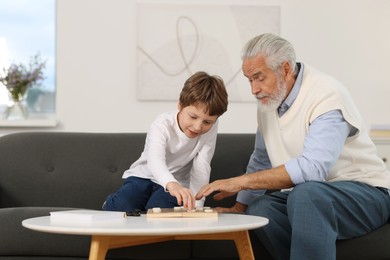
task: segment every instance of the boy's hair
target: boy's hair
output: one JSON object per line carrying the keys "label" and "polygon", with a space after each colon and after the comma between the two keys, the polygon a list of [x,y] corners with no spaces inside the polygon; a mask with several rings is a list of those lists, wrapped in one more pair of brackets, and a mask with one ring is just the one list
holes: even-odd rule
{"label": "boy's hair", "polygon": [[194,74],[185,81],[184,86],[180,94],[179,101],[182,107],[186,107],[192,105],[196,106],[199,104],[206,104],[206,112],[211,116],[215,115],[220,116],[227,111],[228,101],[228,95],[223,81],[220,77],[215,75],[211,76],[205,72],[199,71]]}

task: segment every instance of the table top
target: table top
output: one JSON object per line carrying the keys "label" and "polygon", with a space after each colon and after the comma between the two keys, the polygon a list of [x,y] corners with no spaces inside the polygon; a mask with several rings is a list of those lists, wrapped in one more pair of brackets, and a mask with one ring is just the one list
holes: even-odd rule
{"label": "table top", "polygon": [[236,214],[220,213],[218,218],[147,218],[144,214],[138,217],[127,217],[122,219],[93,221],[88,223],[60,222],[55,222],[51,221],[50,216],[46,216],[27,219],[21,222],[23,226],[33,230],[51,233],[89,235],[140,235],[144,236],[153,235],[182,235],[205,234],[231,232],[255,229],[268,224],[268,219],[263,217],[253,216],[241,214]]}

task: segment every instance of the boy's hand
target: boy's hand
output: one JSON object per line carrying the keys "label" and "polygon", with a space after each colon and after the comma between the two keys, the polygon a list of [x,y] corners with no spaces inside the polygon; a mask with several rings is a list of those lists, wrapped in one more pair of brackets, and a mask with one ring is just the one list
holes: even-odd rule
{"label": "boy's hand", "polygon": [[181,205],[186,208],[190,210],[194,209],[195,205],[195,197],[191,191],[190,189],[182,187],[179,183],[175,182],[169,182],[166,187],[171,196],[173,196],[177,198],[178,205]]}

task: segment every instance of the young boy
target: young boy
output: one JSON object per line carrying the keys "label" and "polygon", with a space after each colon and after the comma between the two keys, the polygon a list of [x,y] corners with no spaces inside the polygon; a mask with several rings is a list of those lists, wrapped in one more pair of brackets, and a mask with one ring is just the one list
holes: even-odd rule
{"label": "young boy", "polygon": [[147,134],[144,149],[139,159],[129,167],[122,176],[125,180],[123,185],[117,192],[110,194],[103,205],[103,210],[116,211],[132,211],[136,209],[144,211],[153,207],[170,208],[181,205],[191,210],[197,206],[203,206],[204,200],[198,202],[195,206],[195,195],[201,187],[209,182],[211,168],[210,164],[215,149],[219,116],[226,112],[228,103],[228,95],[223,80],[217,76],[211,76],[204,72],[198,72],[187,79],[180,94],[178,105],[178,111],[165,113],[159,116],[152,124]]}

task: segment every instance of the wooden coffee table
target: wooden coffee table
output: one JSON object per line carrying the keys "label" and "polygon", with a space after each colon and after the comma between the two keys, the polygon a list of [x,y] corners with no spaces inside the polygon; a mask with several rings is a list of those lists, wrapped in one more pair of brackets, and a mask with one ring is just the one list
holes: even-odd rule
{"label": "wooden coffee table", "polygon": [[151,243],[173,240],[234,240],[240,259],[255,259],[250,241],[248,230],[255,229],[268,224],[268,219],[263,217],[235,214],[220,213],[218,218],[154,218],[150,219],[143,215],[139,217],[128,217],[123,219],[107,220],[85,223],[74,223],[62,222],[60,223],[51,221],[50,216],[46,216],[27,219],[22,222],[23,226],[32,230],[51,233],[86,235],[92,235],[89,259],[94,260],[104,260],[108,250],[111,249]]}

